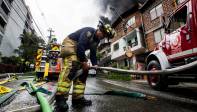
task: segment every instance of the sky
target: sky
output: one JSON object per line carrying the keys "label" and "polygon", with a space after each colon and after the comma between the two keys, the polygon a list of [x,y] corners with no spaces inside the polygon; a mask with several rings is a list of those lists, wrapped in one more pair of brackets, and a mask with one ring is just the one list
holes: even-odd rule
{"label": "sky", "polygon": [[108,15],[103,13],[106,13],[102,11],[100,5],[99,0],[25,0],[26,4],[29,6],[34,19],[45,37],[46,41],[49,34],[48,30],[50,26],[55,32],[54,33],[60,44],[66,36],[71,33],[83,27],[89,26],[92,27],[96,28],[97,25],[99,20],[99,16],[101,15],[105,15],[107,16]]}

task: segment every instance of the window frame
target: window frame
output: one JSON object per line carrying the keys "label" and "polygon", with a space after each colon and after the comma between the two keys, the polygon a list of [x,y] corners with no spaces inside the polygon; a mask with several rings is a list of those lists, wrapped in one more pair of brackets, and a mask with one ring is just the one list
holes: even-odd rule
{"label": "window frame", "polygon": [[[153,20],[163,15],[164,14],[163,5],[162,3],[152,8],[149,12],[151,20]],[[162,12],[159,12],[159,9],[163,9],[161,10],[160,11]],[[153,14],[154,14],[154,15],[153,16]]]}
{"label": "window frame", "polygon": [[[153,32],[154,38],[155,43],[157,44],[161,42],[164,36],[165,32],[164,28],[159,28],[161,29],[158,29]],[[160,35],[159,39],[158,38],[158,36],[155,36],[156,32],[160,32],[158,34]],[[156,41],[158,40],[159,40],[160,41]],[[156,39],[156,37],[157,37],[157,38]]]}
{"label": "window frame", "polygon": [[115,51],[119,50],[119,42],[115,43],[113,46],[113,50]]}
{"label": "window frame", "polygon": [[5,27],[7,23],[7,22],[3,16],[4,15],[0,14],[0,19],[2,20],[2,24],[0,24],[1,27],[4,28],[5,28]]}
{"label": "window frame", "polygon": [[3,11],[6,15],[9,15],[10,11],[10,9],[7,3],[3,0],[1,6],[1,7]]}
{"label": "window frame", "polygon": [[[126,28],[127,27],[128,29],[131,25],[132,27],[136,22],[136,20],[135,16],[131,17],[127,22]],[[130,24],[131,23],[133,24]]]}
{"label": "window frame", "polygon": [[[132,48],[138,46],[138,41],[137,32],[133,32],[133,33],[128,34],[126,38],[127,44],[129,46]],[[132,34],[135,33],[135,35]],[[130,44],[129,42],[130,40]],[[133,41],[134,41],[134,42],[133,43]]]}

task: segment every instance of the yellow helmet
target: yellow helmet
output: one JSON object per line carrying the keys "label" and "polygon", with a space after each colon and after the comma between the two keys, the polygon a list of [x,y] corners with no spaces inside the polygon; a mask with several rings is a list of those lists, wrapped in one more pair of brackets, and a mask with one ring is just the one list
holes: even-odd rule
{"label": "yellow helmet", "polygon": [[111,26],[110,24],[104,24],[103,22],[99,21],[98,28],[99,28],[101,32],[103,32],[105,36],[109,39],[112,39],[115,35],[115,31]]}

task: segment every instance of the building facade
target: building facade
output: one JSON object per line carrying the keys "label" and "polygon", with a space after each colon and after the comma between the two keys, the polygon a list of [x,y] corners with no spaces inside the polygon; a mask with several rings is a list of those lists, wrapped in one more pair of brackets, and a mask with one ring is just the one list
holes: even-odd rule
{"label": "building facade", "polygon": [[0,45],[1,45],[3,37],[4,37],[5,29],[8,22],[8,19],[10,14],[11,8],[11,3],[14,1],[10,0],[0,0]]}
{"label": "building facade", "polygon": [[[112,53],[111,54],[111,60],[116,61],[117,63],[117,67],[121,68],[136,69],[140,69],[139,65],[142,66],[144,66],[144,56],[145,50],[146,52],[145,45],[143,31],[142,17],[140,12],[138,9],[139,5],[137,3],[136,6],[133,7],[121,15],[124,20],[125,21],[120,21],[122,20],[118,19],[114,22],[113,26],[115,29],[117,34],[113,40],[112,39],[111,49]],[[128,58],[125,54],[129,49],[132,53],[132,57]],[[142,69],[144,68],[142,67],[140,68]]]}
{"label": "building facade", "polygon": [[99,61],[99,65],[102,66],[109,66],[111,63],[111,50],[110,45],[111,41],[110,43],[107,39],[102,39],[100,42],[98,49],[98,55],[100,55],[99,58],[100,58]]}
{"label": "building facade", "polygon": [[141,14],[142,12],[142,17],[144,26],[145,36],[146,34],[145,39],[148,51],[150,52],[153,51],[157,44],[162,40],[164,36],[165,30],[163,26],[164,22],[175,9],[177,0],[147,0],[145,4],[140,8]]}
{"label": "building facade", "polygon": [[[24,1],[25,0],[1,0],[4,1],[0,3],[2,3],[6,2],[10,4],[9,10],[9,14],[8,14],[6,19],[7,21],[4,26],[3,38],[2,39],[0,46],[0,51],[2,54],[2,56],[9,56],[7,57],[14,55],[14,50],[18,48],[19,45],[20,47],[20,43],[19,36],[25,31],[29,31],[33,28],[31,22],[32,24],[32,17],[28,7],[26,5]],[[1,14],[3,15],[2,11]],[[2,4],[1,5],[2,7]]]}

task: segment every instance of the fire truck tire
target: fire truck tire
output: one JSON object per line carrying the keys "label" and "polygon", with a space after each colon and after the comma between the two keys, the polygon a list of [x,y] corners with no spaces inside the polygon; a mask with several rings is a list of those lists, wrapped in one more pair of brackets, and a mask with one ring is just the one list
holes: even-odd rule
{"label": "fire truck tire", "polygon": [[[167,80],[168,82],[168,77],[163,75],[148,75],[148,82],[151,87],[156,90],[163,90],[167,88],[168,87],[168,83]],[[149,62],[147,66],[147,70],[152,71],[157,70],[161,70],[161,68],[160,64],[157,60],[153,60]]]}

